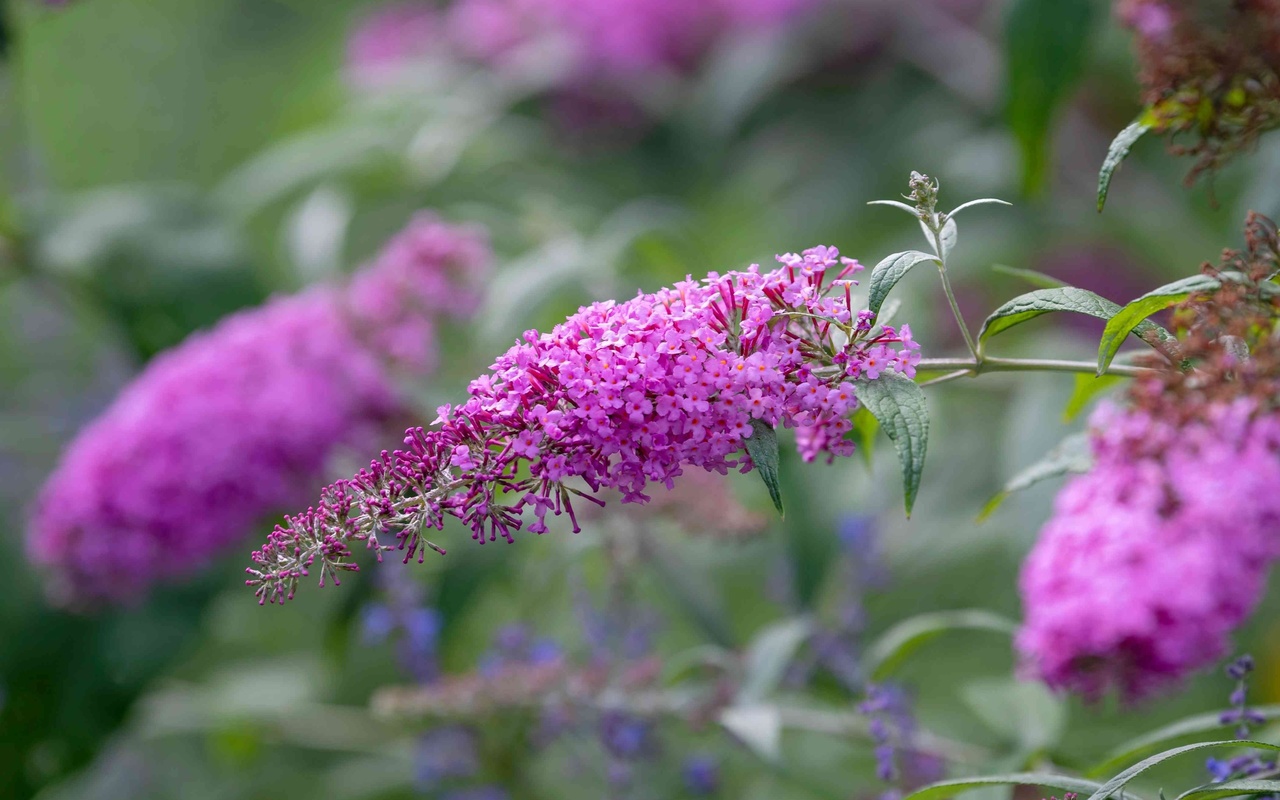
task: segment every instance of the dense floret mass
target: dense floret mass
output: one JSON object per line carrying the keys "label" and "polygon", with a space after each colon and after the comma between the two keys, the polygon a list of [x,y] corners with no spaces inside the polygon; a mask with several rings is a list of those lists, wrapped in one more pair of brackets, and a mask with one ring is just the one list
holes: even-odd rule
{"label": "dense floret mass", "polygon": [[346,286],[319,286],[236,314],[155,358],[113,404],[71,443],[38,498],[28,534],[29,557],[51,574],[53,593],[63,601],[84,606],[139,597],[152,583],[188,575],[246,536],[253,524],[274,511],[303,501],[338,449],[371,447],[394,421],[409,414],[393,373],[424,377],[434,364],[433,321],[440,313],[467,314],[477,302],[475,274],[487,266],[488,244],[476,230],[447,225],[427,213],[418,217]]}
{"label": "dense floret mass", "polygon": [[428,529],[441,529],[447,516],[462,521],[476,541],[511,540],[515,531],[545,532],[548,514],[574,516],[574,497],[602,503],[595,495],[608,488],[622,493],[624,502],[646,502],[648,484],[671,486],[687,467],[721,472],[753,466],[743,446],[759,430],[780,425],[797,429],[800,452],[807,459],[852,453],[850,414],[857,408],[856,383],[912,374],[920,356],[908,327],[877,326],[872,312],[853,310],[849,277],[862,267],[830,247],[780,256],[781,268],[765,273],[755,264],[745,271],[692,280],[624,302],[600,302],[584,308],[546,334],[530,331],[469,386],[469,398],[459,406],[441,408],[434,427],[409,429],[403,450],[386,453],[353,478],[327,487],[319,505],[279,525],[249,571],[260,600],[283,600],[293,594],[298,579],[317,568],[321,583],[355,567],[348,545],[357,540],[376,550],[403,548],[406,560],[438,546],[420,537]]}
{"label": "dense floret mass", "polygon": [[1103,406],[1091,420],[1093,469],[1069,481],[1022,572],[1021,585],[1026,621],[1017,643],[1027,672],[1057,687],[1095,698],[1113,688],[1129,699],[1140,699],[1223,657],[1229,648],[1230,636],[1259,603],[1271,565],[1280,555],[1280,341],[1274,333],[1280,314],[1280,294],[1273,279],[1280,267],[1280,238],[1272,221],[1252,213],[1246,223],[1246,251],[1227,251],[1220,266],[1203,268],[1216,287],[1192,297],[1177,309],[1173,323],[1179,334],[1174,363],[1150,358],[1152,372],[1131,384],[1127,407]]}

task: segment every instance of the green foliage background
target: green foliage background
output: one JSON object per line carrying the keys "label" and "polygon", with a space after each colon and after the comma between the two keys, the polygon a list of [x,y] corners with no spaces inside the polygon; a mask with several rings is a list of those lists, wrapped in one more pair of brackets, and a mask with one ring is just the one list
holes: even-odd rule
{"label": "green foliage background", "polygon": [[[6,248],[0,274],[0,545],[9,566],[0,606],[0,796],[56,798],[411,798],[415,730],[377,722],[365,709],[375,687],[399,681],[390,649],[361,647],[353,619],[371,586],[305,592],[288,608],[260,610],[240,584],[244,558],[234,554],[192,584],[163,591],[142,607],[80,618],[48,607],[20,549],[25,511],[61,447],[151,355],[228,312],[359,264],[419,206],[490,224],[502,265],[475,331],[448,331],[447,365],[422,399],[424,410],[454,396],[523,328],[549,325],[592,297],[618,297],[824,241],[872,265],[887,253],[918,246],[909,219],[864,203],[901,194],[911,168],[941,177],[948,205],[981,195],[1007,198],[1015,208],[967,211],[953,273],[972,322],[1026,285],[989,267],[1080,268],[1070,280],[1121,303],[1190,271],[1236,241],[1245,210],[1280,214],[1280,143],[1273,141],[1208,187],[1178,188],[1181,165],[1144,140],[1116,176],[1105,216],[1094,212],[1096,174],[1112,135],[1136,115],[1132,57],[1104,2],[991,2],[969,23],[930,2],[889,4],[893,23],[844,63],[821,58],[848,30],[810,29],[774,47],[743,45],[753,71],[722,64],[691,80],[664,119],[626,144],[570,140],[532,99],[509,104],[490,119],[484,91],[413,95],[382,104],[352,94],[341,75],[344,39],[363,3],[320,0],[83,0],[64,10],[9,0],[0,78],[0,147]],[[786,513],[759,541],[729,546],[663,532],[664,566],[641,568],[640,595],[665,615],[660,651],[670,655],[707,640],[742,648],[766,626],[800,613],[832,614],[837,522],[850,512],[876,516],[893,580],[864,599],[872,636],[917,613],[978,607],[1017,618],[1016,569],[1048,512],[1056,481],[1012,497],[983,525],[974,521],[988,497],[1082,422],[1061,423],[1071,376],[996,376],[932,391],[933,436],[923,489],[908,523],[892,448],[881,440],[871,464],[801,465],[784,443],[781,470]],[[1144,729],[1225,704],[1226,682],[1215,674],[1195,679],[1182,694],[1137,709],[1065,703],[1067,724],[1055,725],[1052,712],[1021,714],[1007,637],[954,633],[929,644],[895,673],[917,693],[922,723],[936,732],[990,750],[989,763],[959,766],[960,773],[1035,761],[1026,743],[1050,749],[1061,766],[1084,766]],[[575,636],[566,569],[598,587],[608,570],[598,524],[576,538],[564,531],[483,550],[459,544],[418,570],[445,618],[443,662],[450,671],[471,670],[497,628],[521,620],[550,635]],[[669,727],[675,754],[690,742],[728,757],[726,796],[750,798],[870,797],[877,792],[867,742],[788,731],[779,767],[767,767],[722,733]],[[903,311],[930,357],[962,350],[933,279],[921,269],[902,283]],[[1045,319],[1003,336],[992,352],[1092,358],[1101,325],[1083,330]],[[1239,640],[1261,661],[1258,700],[1280,700],[1280,598],[1272,596]],[[519,797],[573,798],[599,790],[565,778],[562,752],[531,765]],[[801,608],[782,608],[761,588],[778,567],[791,570]],[[738,477],[734,488],[753,509],[771,509],[755,476]],[[650,787],[659,798],[682,793],[674,760]],[[787,79],[780,53],[815,59],[803,78]],[[1166,780],[1198,783],[1198,763],[1179,762]],[[854,701],[831,688],[812,699],[848,711]]]}

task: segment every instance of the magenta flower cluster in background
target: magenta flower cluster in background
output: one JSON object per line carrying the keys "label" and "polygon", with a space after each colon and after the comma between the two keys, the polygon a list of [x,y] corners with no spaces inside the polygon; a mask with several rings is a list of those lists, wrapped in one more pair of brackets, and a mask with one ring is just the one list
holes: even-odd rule
{"label": "magenta flower cluster in background", "polygon": [[850,414],[858,407],[853,380],[877,380],[889,372],[911,376],[920,357],[909,328],[876,327],[873,312],[853,309],[848,278],[863,267],[831,247],[819,247],[778,258],[783,267],[766,273],[754,264],[746,272],[715,273],[621,303],[601,302],[582,309],[545,335],[530,331],[469,387],[470,398],[459,407],[441,407],[435,428],[407,430],[404,450],[386,453],[351,479],[327,487],[318,506],[286,520],[255,555],[250,581],[261,601],[291,598],[298,580],[316,567],[322,585],[342,570],[354,570],[349,543],[359,541],[376,550],[404,549],[406,560],[437,546],[421,537],[429,529],[442,529],[446,516],[459,519],[479,542],[507,539],[523,527],[536,534],[547,530],[546,515],[567,513],[578,530],[571,498],[575,495],[600,504],[595,494],[606,488],[622,492],[624,502],[645,502],[648,483],[671,486],[688,466],[721,472],[753,466],[741,450],[759,426],[796,428],[799,449],[805,459],[852,453]]}
{"label": "magenta flower cluster in background", "polygon": [[368,448],[409,412],[393,373],[424,376],[434,364],[433,325],[438,314],[470,314],[478,300],[475,277],[488,266],[487,239],[477,230],[445,224],[431,214],[421,214],[345,287],[319,286],[234,315],[157,357],[105,412],[73,441],[39,496],[27,536],[30,558],[51,573],[53,593],[65,602],[86,605],[137,598],[153,583],[192,573],[247,535],[253,524],[276,510],[301,502],[324,475],[331,456],[341,448]]}
{"label": "magenta flower cluster in background", "polygon": [[427,3],[399,3],[386,5],[369,15],[354,32],[348,44],[348,70],[357,80],[365,83],[388,77],[396,66],[449,51],[468,59],[499,67],[509,66],[520,51],[534,46],[556,51],[566,62],[567,81],[574,83],[630,78],[645,73],[688,70],[728,35],[771,29],[794,19],[828,0],[556,0],[455,0],[443,9]]}
{"label": "magenta flower cluster in background", "polygon": [[1057,498],[1055,512],[1023,568],[1021,585],[1026,621],[1017,643],[1028,671],[1055,687],[1095,698],[1114,687],[1129,699],[1138,699],[1222,658],[1229,651],[1229,635],[1259,603],[1271,564],[1280,552],[1280,417],[1256,413],[1256,402],[1246,399],[1208,407],[1200,418],[1180,426],[1140,411],[1104,406],[1091,418],[1093,470],[1070,481]]}
{"label": "magenta flower cluster in background", "polygon": [[565,48],[576,77],[598,76],[626,77],[653,71],[686,71],[728,34],[775,27],[826,0],[622,0],[455,0],[448,12],[450,38],[463,54],[487,63],[502,64],[516,48],[539,42],[555,42]]}

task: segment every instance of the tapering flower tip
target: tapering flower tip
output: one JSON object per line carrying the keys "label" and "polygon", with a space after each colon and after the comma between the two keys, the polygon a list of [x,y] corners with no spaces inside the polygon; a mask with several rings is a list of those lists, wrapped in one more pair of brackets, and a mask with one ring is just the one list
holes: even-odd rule
{"label": "tapering flower tip", "polygon": [[1206,407],[1198,418],[1182,424],[1166,423],[1143,412],[1101,407],[1092,419],[1094,467],[1089,473],[1072,479],[1058,496],[1053,514],[1023,568],[1020,584],[1026,620],[1017,640],[1025,671],[1055,687],[1095,699],[1113,688],[1128,700],[1141,699],[1220,659],[1228,649],[1230,635],[1260,601],[1270,563],[1280,551],[1280,450],[1280,419],[1273,413],[1260,413],[1252,399]]}
{"label": "tapering flower tip", "polygon": [[858,407],[852,382],[879,379],[889,372],[912,376],[921,355],[908,327],[873,326],[870,317],[851,308],[841,282],[862,267],[831,248],[821,247],[778,257],[781,267],[765,273],[757,264],[742,272],[715,273],[621,303],[604,302],[585,307],[547,334],[530,331],[469,386],[469,397],[462,405],[442,407],[433,428],[407,430],[405,449],[383,454],[353,478],[328,487],[316,509],[286,519],[253,558],[249,581],[262,601],[287,599],[300,577],[316,569],[322,576],[353,568],[349,546],[354,540],[376,551],[402,549],[406,560],[435,545],[422,538],[429,529],[442,529],[446,516],[462,521],[477,541],[512,540],[515,531],[546,532],[548,515],[567,515],[576,532],[575,498],[603,504],[596,495],[607,488],[622,493],[624,502],[646,502],[648,485],[672,486],[688,467],[720,472],[753,467],[743,449],[756,424],[796,428],[802,457],[850,455],[850,414]]}
{"label": "tapering flower tip", "polygon": [[100,417],[71,443],[36,501],[27,539],[30,560],[49,571],[52,593],[63,602],[84,607],[138,598],[154,583],[191,574],[246,536],[253,525],[277,508],[300,503],[323,475],[332,454],[340,448],[368,448],[407,410],[390,369],[422,375],[432,364],[432,319],[439,313],[474,307],[473,276],[488,260],[483,238],[472,229],[448,226],[431,216],[420,216],[346,287],[321,286],[234,315],[155,358]]}

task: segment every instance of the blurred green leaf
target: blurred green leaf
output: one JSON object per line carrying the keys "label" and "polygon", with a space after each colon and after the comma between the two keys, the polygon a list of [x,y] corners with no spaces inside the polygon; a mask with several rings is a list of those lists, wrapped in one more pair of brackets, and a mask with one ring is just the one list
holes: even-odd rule
{"label": "blurred green leaf", "polygon": [[980,609],[932,612],[909,618],[892,627],[873,642],[867,649],[864,661],[867,672],[873,680],[882,680],[888,676],[912,654],[921,647],[939,636],[952,631],[968,630],[987,631],[1010,635],[1017,629],[1016,623],[996,613]]}
{"label": "blurred green leaf", "polygon": [[782,728],[781,714],[776,707],[765,705],[757,706],[732,706],[721,712],[719,720],[722,726],[766,762],[775,763],[779,760]]}
{"label": "blurred green leaf", "polygon": [[812,631],[812,624],[807,617],[782,620],[765,628],[757,634],[747,648],[744,657],[744,678],[736,700],[737,705],[749,706],[760,703],[775,691],[799,648],[806,642]]}
{"label": "blurred green leaf", "polygon": [[1218,740],[1220,741],[1202,742],[1174,748],[1149,757],[1125,770],[1107,781],[1090,796],[1087,800],[1102,800],[1116,794],[1130,782],[1147,771],[1169,760],[1184,754],[1210,748],[1232,746],[1241,748],[1262,749],[1273,751],[1280,751],[1280,745],[1248,740]]}
{"label": "blurred green leaf", "polygon": [[767,488],[773,504],[780,515],[784,514],[779,475],[779,451],[776,432],[772,426],[760,419],[752,419],[753,435],[745,440],[745,448],[754,466]]}
{"label": "blurred green leaf", "polygon": [[1071,423],[1096,395],[1127,379],[1112,375],[1098,375],[1076,374],[1073,391],[1063,411],[1063,422]]}
{"label": "blurred green leaf", "polygon": [[1179,794],[1176,800],[1219,800],[1223,798],[1248,795],[1267,794],[1274,794],[1280,791],[1280,780],[1250,780],[1246,779],[1207,784]]}
{"label": "blurred green leaf", "polygon": [[969,708],[990,730],[1017,747],[1019,753],[1032,754],[1051,748],[1058,743],[1066,729],[1067,711],[1064,699],[1056,696],[1042,683],[1003,678],[976,681],[964,686],[961,691],[961,697]]}
{"label": "blurred green leaf", "polygon": [[998,273],[1022,279],[1040,289],[1054,289],[1068,287],[1067,283],[1051,276],[1034,270],[1013,267],[1005,265],[997,264],[992,266],[992,270]]}
{"label": "blurred green leaf", "polygon": [[1007,14],[1004,33],[1007,119],[1022,154],[1024,192],[1035,195],[1046,186],[1051,158],[1051,131],[1060,109],[1070,98],[1082,76],[1088,53],[1095,12],[1092,0],[1014,0]]}
{"label": "blurred green leaf", "polygon": [[[1130,740],[1113,749],[1105,760],[1087,770],[1088,775],[1095,777],[1107,774],[1127,763],[1180,738],[1214,732],[1233,727],[1221,721],[1222,711],[1215,711],[1196,715],[1179,720]],[[1280,719],[1280,705],[1250,707],[1270,721]]]}
{"label": "blurred green leaf", "polygon": [[1068,436],[1048,453],[1043,459],[1020,471],[1006,483],[1002,490],[990,499],[979,514],[978,521],[986,520],[1003,502],[1012,493],[1023,490],[1042,481],[1070,473],[1080,473],[1088,470],[1092,462],[1089,446],[1089,436],[1084,433],[1076,433]]}
{"label": "blurred green leaf", "polygon": [[871,412],[864,407],[859,407],[852,417],[852,428],[850,435],[868,468],[870,468],[873,461],[875,436],[879,429],[879,422]]}
{"label": "blurred green leaf", "polygon": [[912,380],[895,372],[883,374],[876,380],[860,379],[854,382],[855,394],[861,405],[869,410],[894,443],[902,469],[906,514],[910,515],[920,484],[926,456],[929,431],[929,420],[927,402],[922,388]]}
{"label": "blurred green leaf", "polygon": [[962,792],[996,786],[1037,786],[1081,794],[1093,791],[1100,785],[1094,782],[1068,776],[1045,773],[1013,773],[1007,774],[943,781],[926,786],[907,795],[902,800],[939,800],[952,797]]}
{"label": "blurred green leaf", "polygon": [[1133,332],[1145,341],[1150,328],[1143,326],[1143,322],[1152,325],[1146,318],[1157,312],[1181,302],[1194,294],[1214,290],[1221,285],[1217,279],[1204,275],[1195,275],[1158,288],[1132,301],[1112,315],[1104,330],[1098,352],[1098,374],[1103,374],[1114,358],[1126,336]]}
{"label": "blurred green leaf", "polygon": [[1110,184],[1114,174],[1128,154],[1133,145],[1152,128],[1151,124],[1145,120],[1145,116],[1126,127],[1115,137],[1110,146],[1099,173],[1097,200],[1097,208],[1100,213],[1103,209],[1108,195]]}

